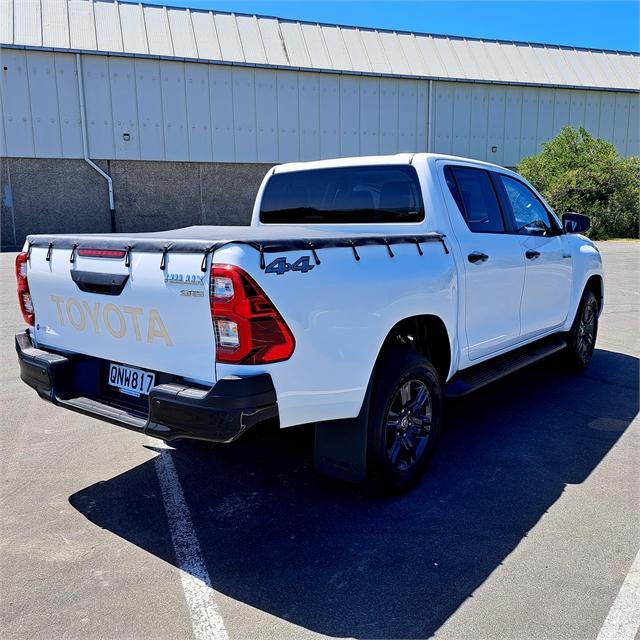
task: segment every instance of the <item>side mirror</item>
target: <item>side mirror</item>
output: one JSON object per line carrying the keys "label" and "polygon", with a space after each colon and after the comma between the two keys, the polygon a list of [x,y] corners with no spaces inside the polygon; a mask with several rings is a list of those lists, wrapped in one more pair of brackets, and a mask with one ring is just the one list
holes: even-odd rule
{"label": "side mirror", "polygon": [[591,227],[590,218],[585,215],[573,212],[569,212],[562,215],[562,222],[565,232],[570,233],[586,233]]}

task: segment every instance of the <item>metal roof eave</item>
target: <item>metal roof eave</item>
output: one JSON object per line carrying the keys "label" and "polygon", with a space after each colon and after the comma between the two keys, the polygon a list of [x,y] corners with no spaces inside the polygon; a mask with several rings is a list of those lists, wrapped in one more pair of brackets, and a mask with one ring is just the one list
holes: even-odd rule
{"label": "metal roof eave", "polygon": [[0,43],[0,49],[28,50],[32,51],[102,56],[111,57],[185,62],[203,64],[279,70],[354,76],[378,77],[396,79],[449,82],[509,86],[523,86],[543,88],[555,88],[571,90],[584,90],[610,92],[618,92],[640,94],[640,89],[632,87],[621,87],[581,85],[558,83],[542,83],[519,81],[471,78],[431,75],[405,74],[309,67],[238,61],[187,57],[140,53],[109,51],[77,48],[38,46],[18,44]]}

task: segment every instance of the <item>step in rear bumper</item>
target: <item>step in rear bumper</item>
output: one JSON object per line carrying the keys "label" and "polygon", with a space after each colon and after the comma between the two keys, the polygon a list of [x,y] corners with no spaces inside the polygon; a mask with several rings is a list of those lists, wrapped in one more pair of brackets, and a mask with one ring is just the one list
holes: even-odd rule
{"label": "step in rear bumper", "polygon": [[67,356],[34,347],[27,329],[15,335],[15,344],[19,362],[21,379],[43,398],[57,405],[130,429],[169,441],[178,438],[188,438],[219,442],[232,442],[255,424],[278,416],[276,393],[269,374],[223,378],[209,389],[176,382],[158,384],[151,389],[146,407],[129,410],[91,392],[86,380],[97,374],[96,359],[86,356]]}

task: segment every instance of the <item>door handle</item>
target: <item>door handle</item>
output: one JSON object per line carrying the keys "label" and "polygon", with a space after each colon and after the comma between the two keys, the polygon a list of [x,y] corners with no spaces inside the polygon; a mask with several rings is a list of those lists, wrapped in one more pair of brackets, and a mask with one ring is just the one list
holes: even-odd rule
{"label": "door handle", "polygon": [[468,261],[472,263],[484,262],[488,260],[489,256],[488,255],[478,251],[474,251],[468,255]]}
{"label": "door handle", "polygon": [[532,260],[539,258],[541,254],[537,251],[531,250],[527,250],[529,251],[526,251],[525,255],[527,259]]}

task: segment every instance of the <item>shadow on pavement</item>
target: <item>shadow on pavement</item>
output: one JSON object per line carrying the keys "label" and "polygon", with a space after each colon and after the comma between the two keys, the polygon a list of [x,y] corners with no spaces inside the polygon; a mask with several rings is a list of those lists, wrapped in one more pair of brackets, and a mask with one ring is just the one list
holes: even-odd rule
{"label": "shadow on pavement", "polygon": [[[311,462],[312,433],[304,428],[274,433],[254,433],[243,441],[207,452],[195,445],[181,447],[172,454],[215,590],[228,596],[313,631],[336,636],[418,638],[432,635],[478,586],[496,569],[570,484],[582,483],[617,441],[638,411],[638,359],[618,353],[597,349],[590,370],[577,376],[558,372],[555,360],[539,364],[448,407],[448,427],[428,476],[416,490],[401,498],[383,499],[365,487],[334,483],[315,474]],[[159,523],[163,508],[152,460],[123,474],[72,495],[69,502],[89,520],[170,563],[175,563],[166,521]],[[155,595],[161,600],[161,585],[156,585]]]}

